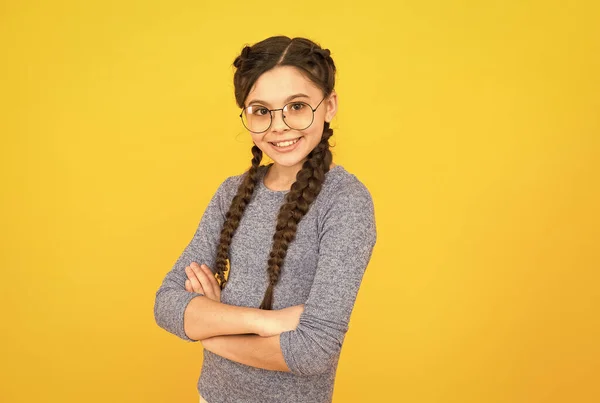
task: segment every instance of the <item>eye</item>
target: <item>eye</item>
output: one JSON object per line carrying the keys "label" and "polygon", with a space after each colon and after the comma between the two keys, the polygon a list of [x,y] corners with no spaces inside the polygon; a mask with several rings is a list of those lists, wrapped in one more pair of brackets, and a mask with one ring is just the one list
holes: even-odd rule
{"label": "eye", "polygon": [[255,105],[249,107],[251,114],[259,116],[263,116],[269,113],[269,109],[268,109],[265,107],[257,105]]}
{"label": "eye", "polygon": [[293,103],[290,105],[290,109],[294,111],[299,111],[303,109],[306,105],[303,103]]}

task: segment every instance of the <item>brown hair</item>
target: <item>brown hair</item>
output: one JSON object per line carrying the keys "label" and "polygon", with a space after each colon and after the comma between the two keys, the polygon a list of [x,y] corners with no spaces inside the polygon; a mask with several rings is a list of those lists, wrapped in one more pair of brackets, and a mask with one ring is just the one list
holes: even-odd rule
{"label": "brown hair", "polygon": [[[265,72],[277,66],[292,66],[323,91],[324,96],[329,95],[334,88],[336,67],[328,49],[324,49],[309,39],[298,37],[274,36],[261,41],[251,46],[245,46],[240,55],[235,58],[233,65],[236,70],[234,74],[234,82],[236,102],[240,108],[244,107],[244,102],[256,80]],[[324,180],[332,161],[332,156],[328,140],[333,134],[329,122],[325,122],[321,141],[308,155],[278,213],[276,228],[267,268],[269,284],[259,309],[272,309],[273,289],[279,278],[289,244],[294,240],[298,224],[320,192]],[[245,173],[231,204],[221,231],[216,260],[216,275],[222,290],[227,282],[223,274],[229,269],[228,251],[231,241],[246,207],[250,200],[258,180],[258,171],[262,158],[262,152],[255,144],[251,149],[253,156],[249,170]]]}

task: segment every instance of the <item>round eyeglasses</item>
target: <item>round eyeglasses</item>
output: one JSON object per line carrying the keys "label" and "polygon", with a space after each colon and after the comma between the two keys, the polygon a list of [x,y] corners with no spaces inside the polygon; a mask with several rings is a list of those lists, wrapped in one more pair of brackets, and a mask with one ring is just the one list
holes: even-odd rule
{"label": "round eyeglasses", "polygon": [[300,101],[294,101],[287,104],[282,108],[276,109],[271,109],[259,104],[255,104],[244,107],[239,115],[245,128],[251,132],[256,134],[265,132],[271,127],[273,116],[273,112],[281,110],[284,123],[290,128],[296,130],[305,130],[314,122],[314,113],[318,108],[327,96],[325,96],[314,109],[308,103]]}

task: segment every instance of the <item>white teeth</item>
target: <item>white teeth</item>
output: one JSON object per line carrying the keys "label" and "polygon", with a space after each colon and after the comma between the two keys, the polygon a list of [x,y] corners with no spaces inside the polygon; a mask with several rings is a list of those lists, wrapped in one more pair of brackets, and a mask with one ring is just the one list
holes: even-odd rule
{"label": "white teeth", "polygon": [[299,139],[299,138],[294,140],[277,143],[271,143],[278,147],[284,147],[292,145],[296,143]]}

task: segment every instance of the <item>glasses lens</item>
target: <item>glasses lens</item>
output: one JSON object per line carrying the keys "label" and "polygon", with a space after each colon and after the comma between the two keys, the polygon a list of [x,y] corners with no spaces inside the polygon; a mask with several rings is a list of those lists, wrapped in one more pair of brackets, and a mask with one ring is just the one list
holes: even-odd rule
{"label": "glasses lens", "polygon": [[303,102],[293,102],[288,104],[283,108],[283,112],[285,123],[291,128],[297,130],[302,130],[308,128],[312,124],[313,118],[313,111],[311,107],[307,104]]}
{"label": "glasses lens", "polygon": [[247,129],[253,132],[261,132],[266,131],[269,127],[271,123],[271,115],[269,111],[266,107],[259,105],[250,105],[244,109],[242,115],[242,119],[243,123]]}

